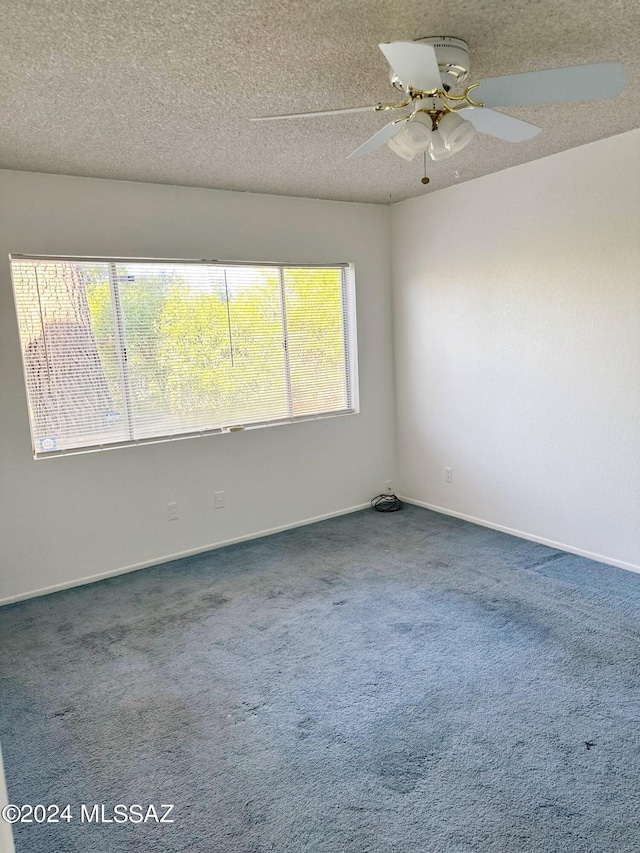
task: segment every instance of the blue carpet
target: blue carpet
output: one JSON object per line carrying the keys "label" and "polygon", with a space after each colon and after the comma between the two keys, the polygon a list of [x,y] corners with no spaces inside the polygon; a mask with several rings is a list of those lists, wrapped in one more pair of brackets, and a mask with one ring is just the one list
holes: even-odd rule
{"label": "blue carpet", "polygon": [[[0,726],[10,797],[14,803],[71,804],[71,823],[15,826],[17,853],[123,853],[195,851],[218,853],[531,853],[640,851],[640,577],[411,506],[394,515],[362,512],[4,608],[0,612],[2,691]],[[128,804],[175,804],[173,824],[81,824],[80,803]]]}

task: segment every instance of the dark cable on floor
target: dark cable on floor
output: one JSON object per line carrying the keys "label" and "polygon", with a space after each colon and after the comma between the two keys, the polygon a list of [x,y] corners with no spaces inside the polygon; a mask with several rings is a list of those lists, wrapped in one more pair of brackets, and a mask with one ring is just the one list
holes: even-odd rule
{"label": "dark cable on floor", "polygon": [[392,492],[387,493],[382,493],[371,500],[371,504],[372,508],[379,512],[393,512],[401,510],[403,506],[403,502]]}

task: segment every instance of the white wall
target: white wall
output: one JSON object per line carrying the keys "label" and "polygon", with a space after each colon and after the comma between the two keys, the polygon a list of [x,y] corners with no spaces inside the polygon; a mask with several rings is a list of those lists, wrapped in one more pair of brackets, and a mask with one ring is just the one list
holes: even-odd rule
{"label": "white wall", "polygon": [[[365,504],[390,479],[411,500],[632,568],[640,566],[640,202],[639,130],[396,205],[391,209],[399,470],[394,469],[395,444],[388,208],[383,207],[14,172],[0,174],[0,601],[302,522]],[[361,405],[361,415],[254,431],[33,462],[7,258],[8,252],[97,255],[207,257],[255,261],[327,262],[352,261],[356,263]],[[179,500],[181,520],[166,522],[166,502]],[[213,491],[226,490],[227,507],[213,512]],[[454,483],[444,483],[443,467],[453,467]]]}
{"label": "white wall", "polygon": [[[363,505],[393,476],[394,451],[389,240],[389,210],[384,207],[80,178],[0,171],[0,367],[1,373],[0,437],[0,601],[178,554]],[[143,257],[209,258],[310,263],[355,262],[356,274],[361,414],[244,432],[36,461],[32,459],[24,385],[7,256],[11,252]],[[168,523],[165,504],[176,499],[180,503],[181,520]],[[213,491],[226,491],[226,508],[213,511]]]}
{"label": "white wall", "polygon": [[[399,477],[403,495],[423,504],[556,543],[640,571],[640,157],[639,130],[395,205],[391,214],[398,415]],[[444,483],[444,466],[452,466],[454,483]]]}

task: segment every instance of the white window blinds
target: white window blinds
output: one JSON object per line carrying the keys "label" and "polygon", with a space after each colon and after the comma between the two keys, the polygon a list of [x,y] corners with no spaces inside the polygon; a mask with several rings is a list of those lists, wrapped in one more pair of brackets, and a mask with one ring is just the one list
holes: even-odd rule
{"label": "white window blinds", "polygon": [[13,255],[11,262],[35,457],[50,455],[347,413],[356,411],[354,318],[352,283],[348,265],[314,267],[133,260],[38,258]]}

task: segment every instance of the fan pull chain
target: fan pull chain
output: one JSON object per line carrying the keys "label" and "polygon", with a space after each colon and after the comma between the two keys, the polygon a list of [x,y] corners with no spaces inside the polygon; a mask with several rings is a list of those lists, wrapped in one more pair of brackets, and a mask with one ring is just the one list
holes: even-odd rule
{"label": "fan pull chain", "polygon": [[421,183],[426,185],[430,182],[430,178],[426,175],[427,169],[427,156],[426,149],[423,153],[424,163],[424,177],[421,179]]}

